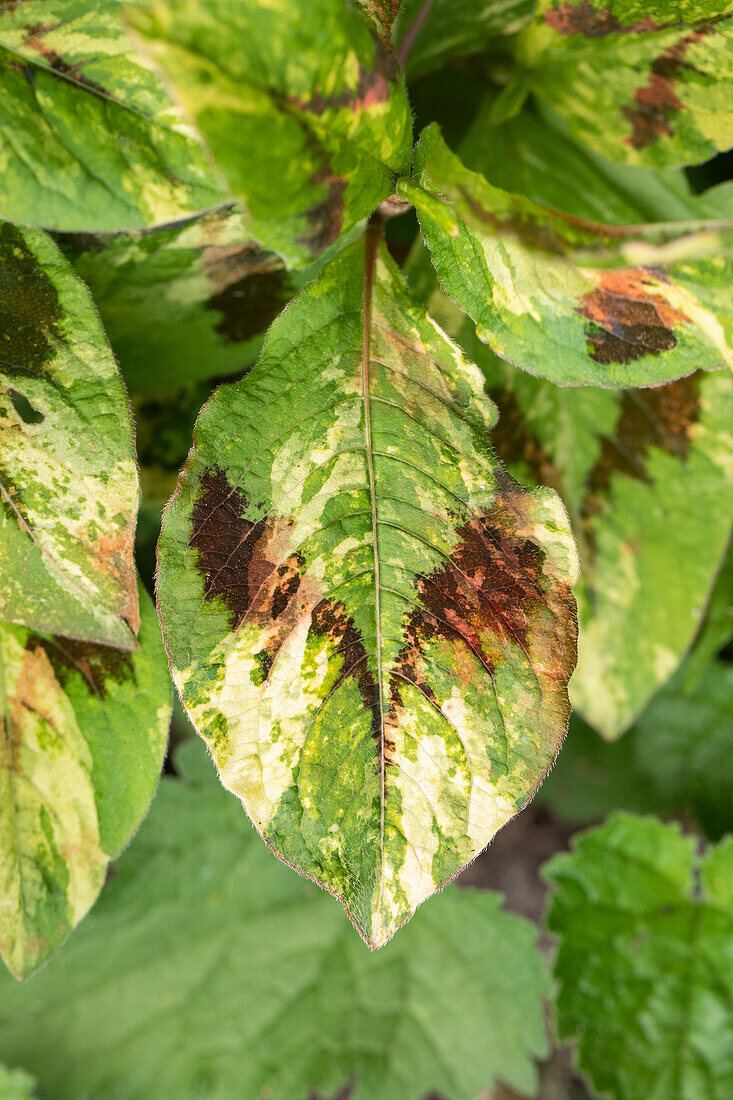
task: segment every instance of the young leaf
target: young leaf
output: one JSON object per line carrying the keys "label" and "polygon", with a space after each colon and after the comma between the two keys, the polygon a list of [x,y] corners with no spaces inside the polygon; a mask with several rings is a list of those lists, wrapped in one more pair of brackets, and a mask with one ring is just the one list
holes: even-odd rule
{"label": "young leaf", "polygon": [[727,1100],[733,1089],[733,1019],[729,1010],[733,994],[733,962],[729,948],[733,931],[733,840],[725,841],[699,861],[694,855],[694,838],[682,836],[676,826],[618,813],[603,826],[577,837],[573,853],[556,856],[544,871],[554,888],[547,926],[561,938],[554,972],[560,984],[557,1005],[561,1038],[578,1035],[578,1063],[600,1093],[622,1100],[647,1100],[651,1097],[679,1100]]}
{"label": "young leaf", "polygon": [[0,624],[0,682],[2,686],[0,792],[0,954],[16,978],[28,977],[50,957],[94,902],[104,882],[107,865],[122,850],[144,815],[157,783],[166,744],[170,710],[170,692],[163,647],[152,603],[141,589],[140,650],[134,654],[68,638],[36,634],[16,625]]}
{"label": "young leaf", "polygon": [[290,265],[306,264],[367,215],[393,191],[395,175],[405,169],[410,154],[411,114],[394,54],[359,11],[345,0],[311,0],[306,10],[286,0],[264,6],[252,0],[233,4],[226,0],[160,0],[130,8],[130,19],[197,125],[234,195],[247,205],[249,230],[264,246],[281,252]]}
{"label": "young leaf", "polygon": [[731,48],[733,37],[733,4],[724,0],[651,0],[540,0],[534,25],[527,29],[520,57],[529,68],[525,76],[536,94],[567,121],[573,135],[602,154],[630,163],[658,167],[705,161],[733,144],[733,67]]}
{"label": "young leaf", "polygon": [[140,616],[132,553],[138,490],[129,407],[116,365],[88,292],[45,233],[0,223],[0,544],[0,618],[37,630],[129,648],[134,646]]}
{"label": "young leaf", "polygon": [[0,980],[0,1052],[38,1074],[45,1094],[56,1099],[146,1097],[154,1080],[156,1100],[227,1100],[270,1096],[282,1100],[302,1100],[313,1090],[327,1097],[352,1080],[354,1100],[419,1100],[434,1089],[448,1100],[473,1100],[498,1078],[531,1095],[537,1084],[531,1059],[547,1053],[541,1004],[549,986],[532,925],[501,910],[498,895],[455,888],[444,891],[384,952],[367,953],[345,926],[339,905],[273,861],[234,802],[219,789],[197,743],[187,742],[175,757],[184,781],[164,778],[146,823],[103,894],[93,914],[49,968],[22,987]]}
{"label": "young leaf", "polygon": [[0,102],[0,218],[62,230],[113,230],[170,221],[216,204],[225,197],[203,151],[174,107],[156,75],[142,64],[120,24],[122,0],[90,5],[83,0],[28,0],[0,5],[0,71],[3,92]]}
{"label": "young leaf", "polygon": [[365,239],[340,254],[271,327],[258,365],[242,382],[219,389],[198,420],[193,449],[165,518],[160,542],[159,604],[173,673],[188,713],[211,747],[225,786],[236,794],[275,853],[341,898],[360,932],[373,947],[385,942],[419,905],[481,850],[500,826],[526,804],[558,751],[567,723],[566,683],[575,662],[574,604],[570,589],[576,578],[576,553],[563,508],[552,491],[524,492],[504,473],[487,446],[495,408],[483,395],[480,374],[408,296],[401,275],[386,256],[377,258],[373,226]]}
{"label": "young leaf", "polygon": [[561,385],[591,384],[605,387],[652,386],[688,374],[697,368],[710,369],[733,363],[733,305],[731,298],[733,228],[727,222],[716,233],[703,222],[696,226],[671,224],[626,228],[584,222],[493,187],[483,177],[468,170],[446,146],[436,126],[430,126],[421,137],[416,156],[416,174],[422,189],[406,182],[400,185],[404,195],[413,201],[439,277],[446,292],[476,323],[477,335],[498,354],[526,370]]}
{"label": "young leaf", "polygon": [[229,208],[208,213],[192,221],[142,232],[111,236],[67,235],[59,243],[89,287],[127,384],[135,391],[160,390],[193,381],[230,374],[252,364],[260,349],[262,333],[295,293],[294,282],[277,256],[264,251],[250,238],[241,212]]}

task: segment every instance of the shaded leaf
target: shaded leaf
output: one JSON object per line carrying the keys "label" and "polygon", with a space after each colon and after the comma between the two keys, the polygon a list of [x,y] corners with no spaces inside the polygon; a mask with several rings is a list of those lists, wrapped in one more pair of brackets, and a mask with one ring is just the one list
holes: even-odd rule
{"label": "shaded leaf", "polygon": [[0,816],[0,953],[15,977],[27,977],[46,961],[90,908],[102,887],[109,860],[117,856],[139,824],[156,787],[166,745],[170,710],[170,691],[163,648],[152,602],[141,590],[142,619],[139,651],[134,654],[56,636],[35,634],[21,627],[0,623],[0,678],[3,688],[0,734],[2,741]]}
{"label": "shaded leaf", "polygon": [[28,0],[0,5],[0,70],[3,92],[0,102],[0,216],[12,221],[65,230],[113,230],[170,221],[221,202],[224,195],[199,144],[172,103],[157,76],[141,62],[120,24],[121,0],[110,0],[91,6],[83,0]]}
{"label": "shaded leaf", "polygon": [[565,118],[574,136],[606,156],[630,163],[659,167],[700,162],[733,145],[733,67],[731,45],[733,34],[733,4],[724,0],[683,0],[671,6],[666,0],[541,0],[533,27],[528,28],[520,57],[530,70],[524,75],[539,98]]}
{"label": "shaded leaf", "polygon": [[403,182],[401,192],[413,201],[443,289],[476,323],[477,335],[502,357],[559,385],[650,386],[688,374],[698,367],[710,370],[733,362],[733,303],[730,292],[733,262],[729,255],[733,231],[727,223],[719,232],[675,223],[626,228],[590,223],[535,204],[523,196],[500,191],[476,173],[470,172],[444,143],[436,126],[423,132],[416,154],[416,177],[425,190]]}
{"label": "shaded leaf", "polygon": [[393,51],[346,0],[311,0],[306,18],[293,18],[293,6],[282,0],[265,7],[250,0],[234,5],[226,0],[169,0],[132,7],[130,16],[139,35],[164,71],[201,133],[235,196],[247,206],[249,231],[263,246],[281,252],[289,264],[306,264],[372,211],[393,191],[395,175],[404,170],[410,154],[411,114]]}
{"label": "shaded leaf", "polygon": [[733,842],[729,839],[700,859],[694,856],[694,838],[681,836],[677,826],[618,813],[602,826],[577,837],[572,854],[556,856],[544,870],[554,889],[547,926],[560,937],[555,972],[560,985],[557,1006],[561,1038],[578,1035],[578,1063],[599,1092],[621,1100],[727,1100],[733,1087],[733,1021],[729,1010],[733,991],[733,962],[729,948],[733,930]]}
{"label": "shaded leaf", "polygon": [[441,67],[453,57],[479,52],[495,36],[512,34],[519,30],[533,12],[535,0],[437,0],[403,0],[394,27],[392,37],[400,56],[405,58],[405,69],[409,78],[414,79]]}
{"label": "shaded leaf", "polygon": [[341,897],[364,939],[375,946],[386,941],[417,906],[478,853],[501,825],[526,804],[558,750],[567,722],[566,682],[575,660],[574,604],[569,590],[576,577],[576,553],[563,508],[552,491],[526,493],[507,477],[488,449],[486,434],[495,417],[476,369],[408,297],[400,274],[385,255],[374,262],[372,230],[300,294],[270,329],[259,364],[242,382],[219,389],[198,420],[192,453],[164,521],[160,550],[159,602],[173,673],[189,715],[212,749],[225,786],[239,796],[259,830],[279,856]]}
{"label": "shaded leaf", "polygon": [[541,998],[548,992],[545,969],[534,944],[535,927],[501,910],[499,895],[454,888],[443,892],[384,952],[367,953],[345,925],[339,905],[271,859],[235,803],[220,790],[197,742],[179,748],[176,762],[184,781],[164,778],[149,817],[89,919],[50,967],[25,986],[0,985],[0,1049],[38,1074],[43,1089],[56,1100],[77,1100],[80,1095],[109,1100],[145,1096],[154,1079],[156,1100],[230,1100],[235,1096],[302,1100],[312,1088],[329,1097],[353,1079],[355,1100],[419,1100],[432,1088],[451,1100],[472,1100],[498,1078],[533,1093],[536,1081],[531,1058],[546,1054]]}
{"label": "shaded leaf", "polygon": [[36,629],[128,648],[134,647],[139,618],[133,556],[133,545],[138,489],[129,407],[117,368],[88,292],[45,233],[0,223],[0,548],[0,618]]}

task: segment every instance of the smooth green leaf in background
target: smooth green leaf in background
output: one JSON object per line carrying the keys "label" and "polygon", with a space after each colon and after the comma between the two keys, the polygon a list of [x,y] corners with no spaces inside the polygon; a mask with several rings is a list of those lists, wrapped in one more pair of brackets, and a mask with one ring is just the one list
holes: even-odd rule
{"label": "smooth green leaf in background", "polygon": [[549,987],[532,925],[501,910],[499,895],[451,887],[422,910],[394,942],[376,955],[363,950],[335,901],[273,860],[234,801],[221,790],[198,742],[187,742],[176,755],[182,780],[165,778],[144,828],[119,864],[97,907],[51,966],[23,987],[0,981],[0,1053],[37,1074],[43,1095],[62,1100],[93,1096],[101,1100],[131,1100],[154,1092],[156,1100],[220,1100],[270,1096],[282,1100],[302,1100],[313,1089],[327,1097],[354,1080],[353,1100],[419,1100],[432,1089],[451,1100],[472,1100],[499,1079],[531,1094],[537,1081],[531,1059],[547,1054],[541,1001]]}
{"label": "smooth green leaf in background", "polygon": [[139,619],[133,552],[138,487],[129,404],[114,360],[88,291],[43,231],[22,229],[0,222],[0,541],[0,619],[22,624],[32,629],[128,648],[134,647]]}
{"label": "smooth green leaf in background", "polygon": [[604,155],[622,161],[654,167],[698,163],[733,145],[733,4],[722,0],[569,0],[540,0],[534,24],[526,32],[518,57],[529,69],[523,76],[538,97],[566,120],[574,136]]}
{"label": "smooth green leaf in background", "polygon": [[211,747],[225,786],[240,797],[257,827],[279,856],[341,897],[363,937],[375,947],[388,939],[419,903],[457,873],[529,799],[557,753],[568,719],[566,684],[575,660],[574,584],[577,555],[564,510],[553,491],[521,491],[493,458],[486,435],[496,416],[479,373],[406,293],[402,276],[384,254],[374,262],[371,230],[296,298],[270,329],[259,363],[242,382],[220,388],[199,417],[191,454],[164,520],[159,550],[159,604],[174,677],[190,717]]}
{"label": "smooth green leaf in background", "polygon": [[61,230],[115,230],[171,221],[219,203],[226,197],[201,146],[172,104],[157,75],[143,62],[121,27],[122,0],[91,4],[83,0],[28,0],[0,4],[0,218]]}
{"label": "smooth green leaf in background", "polygon": [[547,921],[549,929],[560,937],[554,973],[560,985],[557,1002],[560,1038],[578,1037],[578,1063],[600,1093],[618,1100],[728,1100],[733,1089],[733,1019],[730,1008],[733,997],[733,841],[730,837],[700,859],[695,856],[695,838],[682,836],[678,826],[616,813],[606,824],[576,837],[573,852],[556,856],[543,872],[554,888]]}
{"label": "smooth green leaf in background", "polygon": [[0,1100],[35,1100],[36,1094],[34,1079],[23,1071],[16,1069],[10,1069],[0,1064]]}
{"label": "smooth green leaf in background", "polygon": [[132,653],[60,637],[33,633],[22,627],[0,623],[0,954],[16,977],[27,977],[49,958],[94,902],[104,882],[107,865],[126,845],[146,810],[156,787],[165,750],[170,716],[170,686],[158,623],[150,598],[141,590],[140,650]]}
{"label": "smooth green leaf in background", "polygon": [[294,17],[292,5],[283,0],[264,5],[248,0],[233,5],[229,0],[152,0],[130,8],[130,20],[155,61],[161,66],[201,133],[234,195],[246,205],[248,230],[263,246],[282,253],[289,264],[306,264],[374,210],[393,190],[396,175],[408,168],[412,118],[395,56],[360,11],[345,0],[311,0],[302,18]]}
{"label": "smooth green leaf in background", "polygon": [[730,224],[719,234],[711,229],[673,223],[626,228],[584,222],[491,186],[484,177],[467,169],[445,144],[435,125],[423,132],[416,152],[415,169],[419,187],[403,182],[402,194],[414,201],[435,268],[446,292],[475,321],[477,334],[493,351],[524,369],[560,385],[651,386],[703,369],[733,366],[733,312],[729,289],[733,273]]}

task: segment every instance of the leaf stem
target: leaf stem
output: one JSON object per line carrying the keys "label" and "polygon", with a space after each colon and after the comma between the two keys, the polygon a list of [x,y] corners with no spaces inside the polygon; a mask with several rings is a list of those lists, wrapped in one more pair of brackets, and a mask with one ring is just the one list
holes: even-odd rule
{"label": "leaf stem", "polygon": [[415,41],[432,7],[433,0],[424,0],[423,4],[401,43],[397,52],[397,57],[400,65],[404,68]]}

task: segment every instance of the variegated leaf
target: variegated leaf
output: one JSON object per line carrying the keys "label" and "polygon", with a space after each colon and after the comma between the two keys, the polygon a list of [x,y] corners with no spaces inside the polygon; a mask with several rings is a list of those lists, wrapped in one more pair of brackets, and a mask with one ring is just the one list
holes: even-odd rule
{"label": "variegated leaf", "polygon": [[375,947],[385,942],[422,901],[456,874],[530,798],[560,747],[568,715],[566,684],[575,660],[574,604],[570,589],[576,578],[576,553],[565,512],[552,490],[523,491],[502,470],[487,445],[495,407],[483,395],[480,373],[407,295],[402,277],[385,254],[375,261],[373,230],[343,254],[272,325],[259,363],[244,381],[219,389],[201,415],[177,494],[166,512],[160,543],[159,603],[173,674],[189,714],[211,748],[225,786],[236,794],[275,853],[340,897],[365,940]]}
{"label": "variegated leaf", "polygon": [[13,0],[0,6],[0,218],[62,230],[113,230],[170,221],[219,203],[226,196],[200,144],[172,104],[160,80],[140,58],[121,27],[122,0],[109,0],[91,5],[84,0]]}
{"label": "variegated leaf", "polygon": [[356,5],[361,8],[366,16],[374,25],[380,34],[389,40],[393,23],[400,8],[400,0],[355,0]]}
{"label": "variegated leaf", "polygon": [[153,0],[130,8],[130,18],[141,39],[167,76],[203,137],[235,196],[247,206],[249,231],[267,248],[281,252],[290,265],[306,264],[372,211],[393,191],[395,175],[405,169],[410,153],[412,119],[393,51],[348,0],[311,0],[306,13],[285,0],[263,5],[252,0],[233,4],[228,0]]}
{"label": "variegated leaf", "polygon": [[535,0],[403,0],[393,28],[392,39],[404,64],[408,78],[415,79],[441,67],[453,57],[475,53],[483,49],[493,37],[515,34],[532,15]]}
{"label": "variegated leaf", "polygon": [[51,240],[42,232],[0,223],[0,542],[0,618],[36,629],[127,648],[134,647],[139,620],[133,545],[138,489],[129,406],[117,369],[88,292]]}
{"label": "variegated leaf", "polygon": [[561,385],[591,384],[608,387],[650,386],[689,374],[697,368],[712,369],[733,364],[733,258],[733,230],[730,223],[663,223],[631,228],[585,222],[494,187],[482,176],[468,170],[446,146],[436,126],[424,131],[415,157],[419,187],[404,181],[399,190],[414,202],[437,273],[447,294],[475,321],[477,334],[500,356],[531,372]]}
{"label": "variegated leaf", "polygon": [[170,710],[170,690],[162,641],[151,600],[141,591],[142,618],[139,651],[134,654],[90,643],[34,633],[22,627],[0,623],[0,954],[16,978],[26,977],[43,964],[90,908],[102,887],[109,860],[119,854],[141,821],[156,786],[166,745]]}
{"label": "variegated leaf", "polygon": [[724,0],[650,0],[540,0],[534,25],[526,30],[519,56],[529,70],[523,76],[535,93],[550,107],[565,118],[575,136],[603,154],[630,163],[656,167],[702,162],[733,144],[733,4]]}

